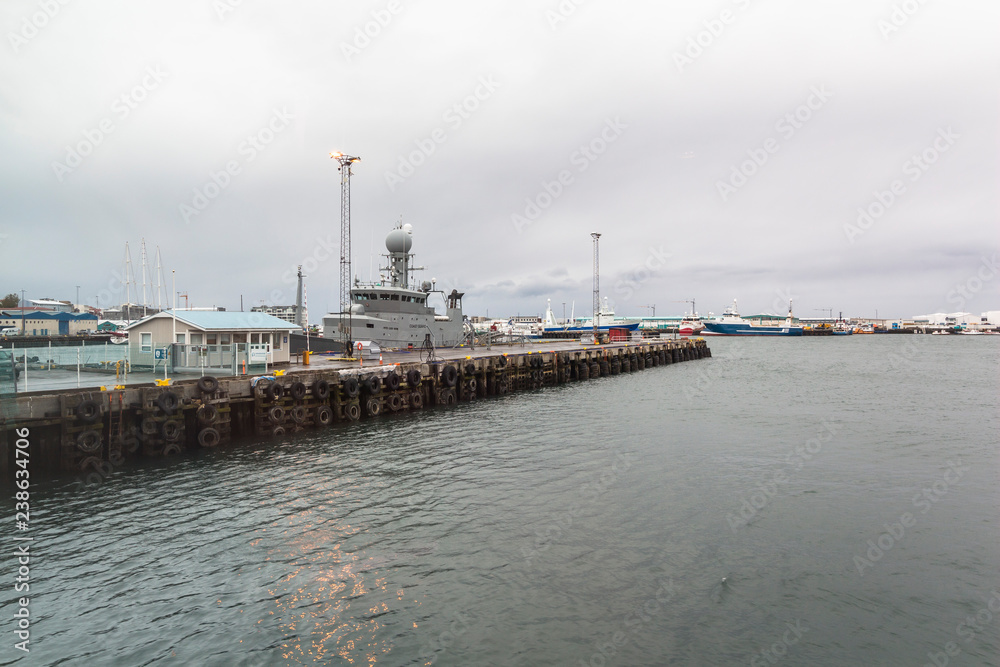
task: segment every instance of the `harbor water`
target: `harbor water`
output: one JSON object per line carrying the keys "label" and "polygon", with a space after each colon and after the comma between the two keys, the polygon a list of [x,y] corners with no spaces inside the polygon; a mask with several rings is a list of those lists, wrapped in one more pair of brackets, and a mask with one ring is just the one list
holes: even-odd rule
{"label": "harbor water", "polygon": [[[130,462],[90,481],[61,476],[31,486],[32,565],[29,594],[3,588],[0,664],[37,665],[772,665],[994,665],[1000,661],[1000,467],[1000,336],[873,336],[711,339],[712,358],[410,414],[153,461]],[[13,614],[22,595],[30,597],[31,653],[15,650]],[[10,538],[3,569],[16,570]],[[4,500],[13,527],[13,489]]]}

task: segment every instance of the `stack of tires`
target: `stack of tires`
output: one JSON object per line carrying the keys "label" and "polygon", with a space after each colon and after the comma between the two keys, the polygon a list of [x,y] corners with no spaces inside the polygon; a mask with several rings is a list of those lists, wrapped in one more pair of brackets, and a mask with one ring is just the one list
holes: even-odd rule
{"label": "stack of tires", "polygon": [[101,423],[102,413],[101,405],[95,400],[85,397],[75,409],[76,420],[82,428],[73,437],[71,443],[75,451],[71,458],[78,459],[77,464],[80,470],[85,470],[95,464],[99,465],[101,461],[100,455],[102,448],[102,433],[103,427]]}

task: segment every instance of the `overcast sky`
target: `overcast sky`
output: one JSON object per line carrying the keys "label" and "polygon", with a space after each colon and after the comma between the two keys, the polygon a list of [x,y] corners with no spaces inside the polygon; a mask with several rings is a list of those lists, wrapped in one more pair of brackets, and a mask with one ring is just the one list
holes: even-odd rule
{"label": "overcast sky", "polygon": [[592,311],[592,232],[600,232],[601,289],[621,315],[681,314],[694,297],[699,311],[720,313],[735,296],[743,313],[783,311],[790,295],[800,316],[819,316],[828,307],[848,315],[898,317],[940,311],[1000,309],[998,250],[998,97],[1000,4],[992,0],[833,0],[735,0],[684,2],[570,0],[541,2],[176,0],[172,2],[5,0],[0,7],[0,151],[0,291],[63,299],[120,303],[125,298],[119,280],[127,240],[138,272],[142,237],[151,257],[159,245],[168,281],[198,306],[294,302],[293,269],[304,263],[311,322],[338,306],[340,176],[331,150],[362,157],[352,180],[354,273],[366,281],[385,235],[399,218],[412,225],[420,278],[465,292],[466,314],[541,314],[549,298],[558,317],[575,302],[577,316]]}

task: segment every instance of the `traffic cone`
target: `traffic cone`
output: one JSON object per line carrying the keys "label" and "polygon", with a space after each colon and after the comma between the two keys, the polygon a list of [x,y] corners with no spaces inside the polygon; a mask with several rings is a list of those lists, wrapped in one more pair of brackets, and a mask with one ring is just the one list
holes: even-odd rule
{"label": "traffic cone", "polygon": [[379,365],[383,365],[383,361],[381,352],[380,351],[379,358]]}

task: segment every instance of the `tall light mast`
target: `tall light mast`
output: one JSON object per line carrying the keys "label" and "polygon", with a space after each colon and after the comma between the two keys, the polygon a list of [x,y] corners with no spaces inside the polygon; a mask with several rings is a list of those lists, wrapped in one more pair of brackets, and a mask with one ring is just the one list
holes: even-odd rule
{"label": "tall light mast", "polygon": [[600,309],[599,270],[599,243],[600,233],[591,233],[593,240],[593,283],[594,287],[593,292],[593,333],[595,345],[599,339],[599,325],[598,320]]}
{"label": "tall light mast", "polygon": [[303,278],[305,277],[302,271],[302,265],[298,265],[297,270],[297,276],[298,280],[297,285],[297,291],[295,317],[295,324],[304,329],[308,328],[304,317],[304,291]]}
{"label": "tall light mast", "polygon": [[[352,355],[350,335],[352,326],[350,292],[351,288],[351,239],[350,216],[350,177],[352,173],[352,163],[360,161],[360,157],[346,155],[340,152],[330,153],[331,158],[337,160],[340,165],[339,170],[342,174],[341,183],[341,250],[340,273],[340,297],[341,327],[344,333],[345,354]],[[348,328],[343,327],[345,314],[348,319]]]}

